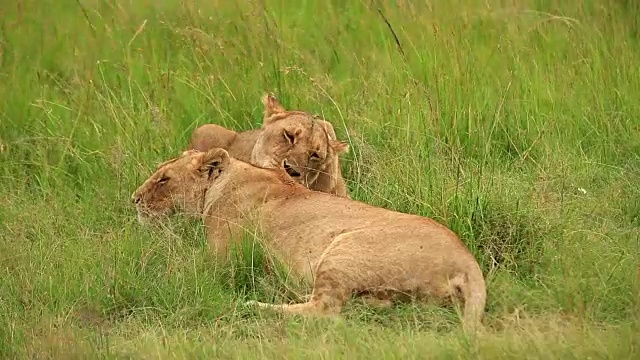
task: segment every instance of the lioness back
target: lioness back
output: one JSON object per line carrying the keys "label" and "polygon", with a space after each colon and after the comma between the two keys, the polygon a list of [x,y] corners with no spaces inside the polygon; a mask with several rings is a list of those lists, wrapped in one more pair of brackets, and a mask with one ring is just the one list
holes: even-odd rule
{"label": "lioness back", "polygon": [[[431,247],[437,246],[439,251],[443,244],[447,244],[451,255],[472,263],[476,262],[464,245],[453,232],[443,225],[429,218],[390,210],[373,206],[362,202],[327,196],[322,193],[305,193],[289,196],[283,201],[268,202],[262,206],[262,223],[276,239],[280,239],[277,246],[282,246],[282,250],[290,254],[301,262],[304,271],[312,270],[318,263],[323,250],[335,241],[336,236],[356,231],[364,234],[391,248],[403,248],[410,247],[414,241],[421,242],[421,238],[426,237],[431,239]],[[386,261],[381,256],[377,261]]]}
{"label": "lioness back", "polygon": [[236,132],[215,124],[205,124],[195,129],[192,134],[188,149],[192,149],[205,152],[214,148],[222,148],[228,151],[231,156],[238,159],[246,162],[250,162],[253,149],[260,133],[260,129],[249,130],[241,132]]}
{"label": "lioness back", "polygon": [[234,141],[237,134],[236,132],[214,124],[205,124],[195,129],[192,133],[188,149],[193,149],[205,152],[213,148],[221,148],[228,149],[229,147]]}

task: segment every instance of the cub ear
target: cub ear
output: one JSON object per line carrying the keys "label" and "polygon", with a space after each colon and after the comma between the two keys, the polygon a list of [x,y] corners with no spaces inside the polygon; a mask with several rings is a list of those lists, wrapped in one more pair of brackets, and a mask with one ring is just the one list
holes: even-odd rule
{"label": "cub ear", "polygon": [[262,96],[262,101],[265,107],[264,114],[264,121],[267,122],[269,118],[276,114],[287,112],[284,108],[272,93],[268,93]]}
{"label": "cub ear", "polygon": [[214,148],[203,154],[199,161],[198,169],[202,174],[206,174],[207,178],[210,179],[218,177],[220,173],[230,162],[230,157],[227,151],[221,148]]}
{"label": "cub ear", "polygon": [[348,152],[349,148],[349,144],[343,141],[337,140],[333,140],[333,139],[329,141],[329,143],[330,147],[338,154],[344,153]]}

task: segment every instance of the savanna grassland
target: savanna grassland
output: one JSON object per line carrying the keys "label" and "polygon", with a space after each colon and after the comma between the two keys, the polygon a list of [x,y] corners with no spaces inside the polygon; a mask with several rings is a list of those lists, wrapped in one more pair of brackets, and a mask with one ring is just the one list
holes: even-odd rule
{"label": "savanna grassland", "polygon": [[[640,352],[640,9],[634,1],[471,1],[208,1],[20,0],[0,3],[0,358],[364,358],[541,358],[639,358]],[[380,311],[353,300],[340,319],[305,319],[258,312],[243,305],[245,300],[296,301],[304,290],[281,273],[247,240],[228,265],[216,263],[208,251],[200,221],[177,218],[161,230],[138,226],[129,196],[159,163],[182,152],[194,127],[210,122],[241,130],[259,127],[263,115],[260,95],[272,90],[286,107],[321,114],[352,147],[342,165],[353,198],[380,206],[433,217],[454,229],[477,257],[488,282],[486,331],[470,338],[462,334],[456,311],[425,305],[407,305]]]}

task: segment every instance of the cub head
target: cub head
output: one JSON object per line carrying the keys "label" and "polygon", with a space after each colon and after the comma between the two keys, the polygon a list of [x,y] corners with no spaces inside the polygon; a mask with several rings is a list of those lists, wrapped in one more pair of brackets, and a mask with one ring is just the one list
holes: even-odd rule
{"label": "cub head", "polygon": [[270,168],[283,166],[291,178],[311,189],[321,173],[332,172],[338,162],[338,158],[341,153],[347,152],[349,147],[347,143],[337,140],[333,127],[330,123],[308,113],[300,111],[287,111],[273,95],[269,94],[262,97],[265,107],[262,131],[252,151],[251,162],[258,166]]}
{"label": "cub head", "polygon": [[181,156],[164,162],[157,169],[132,195],[132,200],[136,207],[139,223],[146,223],[168,216],[177,211],[183,212],[194,215],[202,215],[206,190],[223,172],[230,162],[229,154],[224,150],[217,147],[206,152],[202,152],[195,150],[184,151]]}

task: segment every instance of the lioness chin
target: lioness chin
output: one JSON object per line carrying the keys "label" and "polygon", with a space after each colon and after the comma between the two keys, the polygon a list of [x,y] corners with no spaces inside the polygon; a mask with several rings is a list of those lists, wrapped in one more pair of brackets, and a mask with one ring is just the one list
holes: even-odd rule
{"label": "lioness chin", "polygon": [[283,167],[292,178],[310,189],[333,194],[344,197],[349,197],[346,185],[341,173],[339,155],[348,151],[348,145],[344,142],[337,140],[333,126],[328,122],[302,111],[287,111],[272,94],[267,94],[262,99],[265,106],[263,124],[260,129],[241,132],[236,132],[214,124],[206,124],[196,128],[192,134],[188,149],[206,151],[215,148],[224,148],[234,158],[263,167]]}
{"label": "lioness chin", "polygon": [[351,295],[363,295],[384,301],[396,294],[403,294],[416,299],[459,300],[464,301],[463,320],[465,327],[475,327],[481,323],[486,299],[485,281],[478,263],[466,247],[451,230],[429,218],[384,209],[353,200],[309,190],[294,181],[281,169],[260,168],[233,158],[224,149],[212,149],[207,152],[187,151],[180,156],[161,165],[131,196],[140,217],[162,219],[156,216],[179,211],[203,217],[209,243],[219,258],[225,258],[229,243],[238,239],[244,227],[257,223],[266,234],[265,245],[296,273],[314,284],[308,302],[288,305],[277,305],[253,302],[261,307],[274,308],[287,313],[319,314],[337,314]]}

